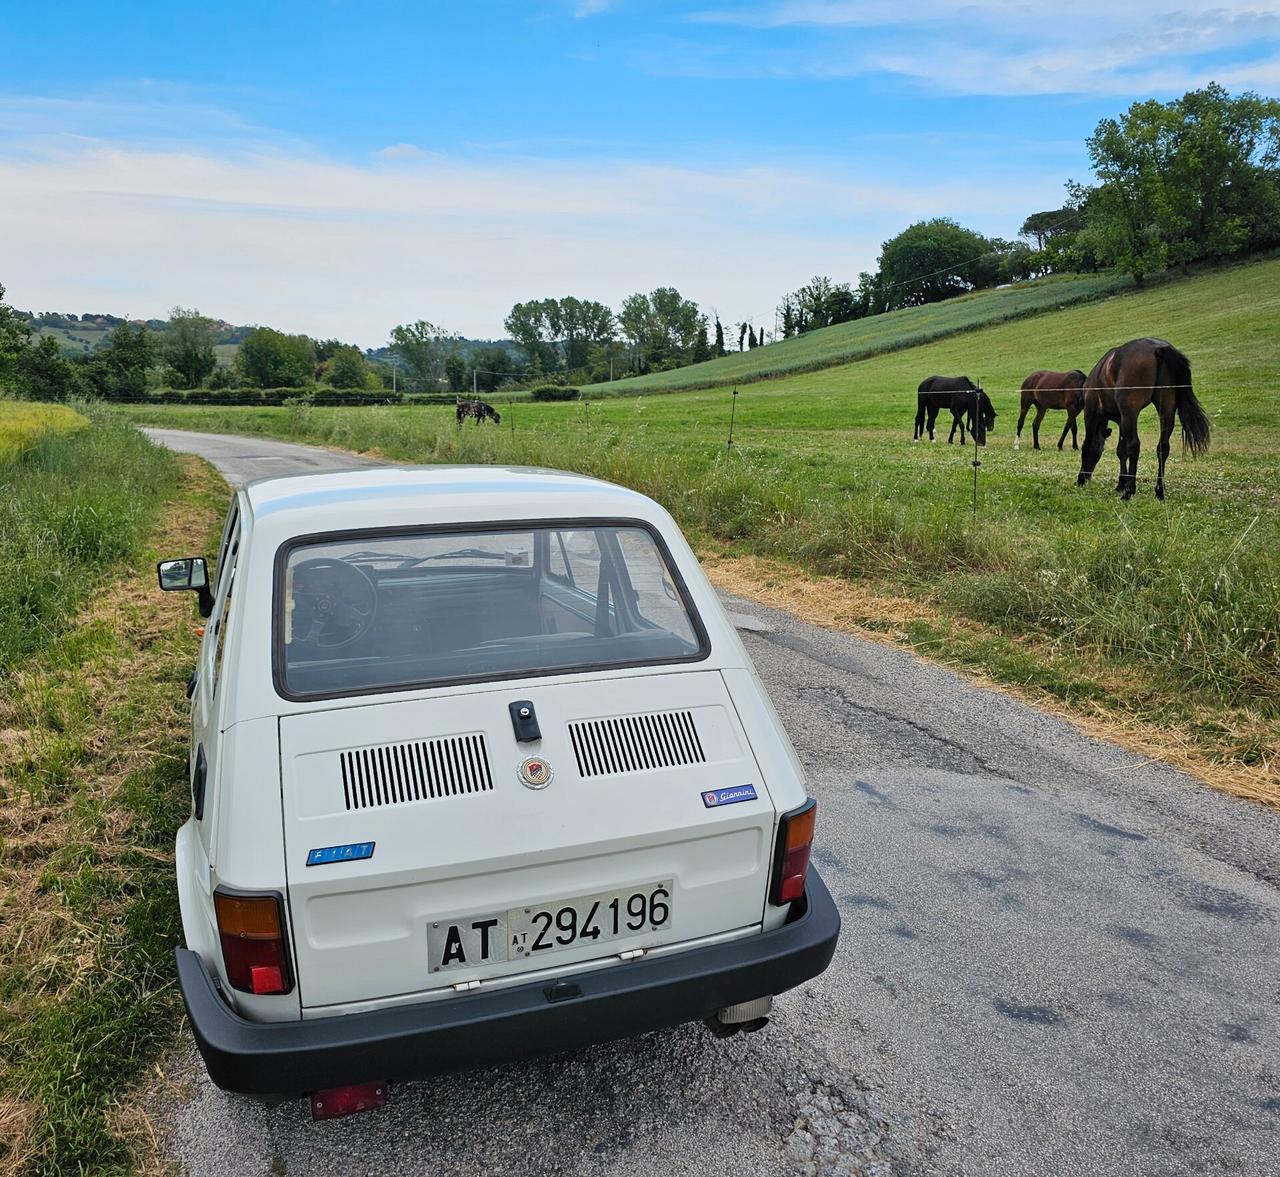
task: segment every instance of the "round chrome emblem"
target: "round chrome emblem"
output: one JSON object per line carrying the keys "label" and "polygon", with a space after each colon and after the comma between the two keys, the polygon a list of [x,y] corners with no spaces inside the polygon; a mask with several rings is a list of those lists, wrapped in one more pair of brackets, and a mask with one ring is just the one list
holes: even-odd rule
{"label": "round chrome emblem", "polygon": [[522,783],[532,789],[542,789],[551,783],[554,773],[551,764],[542,757],[528,757],[520,764],[518,772]]}

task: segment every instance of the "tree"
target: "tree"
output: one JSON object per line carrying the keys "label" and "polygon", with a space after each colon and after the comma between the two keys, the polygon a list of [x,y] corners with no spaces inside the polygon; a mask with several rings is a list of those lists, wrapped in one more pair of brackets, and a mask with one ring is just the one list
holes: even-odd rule
{"label": "tree", "polygon": [[400,360],[409,373],[411,381],[420,389],[438,389],[443,378],[445,360],[456,346],[458,337],[424,320],[420,320],[412,324],[398,325],[391,332],[390,349]]}
{"label": "tree", "polygon": [[29,347],[32,330],[30,324],[20,313],[4,302],[5,288],[0,284],[0,390],[11,388],[16,377],[18,356]]}
{"label": "tree", "polygon": [[567,371],[573,371],[586,366],[591,348],[605,345],[615,337],[616,326],[613,312],[602,303],[567,296],[514,304],[505,322],[506,330],[531,359],[538,357],[544,370],[553,370],[562,363]]}
{"label": "tree", "polygon": [[724,330],[718,315],[715,317],[715,356],[720,357],[726,355]]}
{"label": "tree", "polygon": [[256,327],[240,346],[237,361],[244,379],[248,385],[262,388],[301,387],[313,382],[315,368],[315,351],[311,339],[304,335],[287,335],[270,328]]}
{"label": "tree", "polygon": [[639,371],[663,370],[689,363],[699,335],[704,330],[706,322],[696,303],[683,297],[673,287],[660,287],[648,294],[636,293],[624,300],[617,319],[624,334],[635,350]]}
{"label": "tree", "polygon": [[471,355],[471,369],[476,389],[487,393],[495,390],[508,380],[514,378],[516,367],[509,351],[501,346],[476,349]]}
{"label": "tree", "polygon": [[18,396],[24,399],[39,401],[63,401],[83,391],[84,386],[76,368],[62,357],[57,339],[53,336],[43,336],[35,345],[24,348],[16,357],[14,386]]}
{"label": "tree", "polygon": [[758,345],[756,334],[753,327],[748,327],[748,350],[754,350]]}
{"label": "tree", "polygon": [[691,357],[691,363],[697,363],[703,362],[711,358],[711,352],[707,324],[704,317],[701,328],[695,341]]}
{"label": "tree", "polygon": [[1059,208],[1032,213],[1024,221],[1019,230],[1019,236],[1034,241],[1036,250],[1043,251],[1050,240],[1064,236],[1073,236],[1078,230],[1083,219],[1081,210],[1067,206]]}
{"label": "tree", "polygon": [[748,326],[744,321],[740,326],[739,333],[738,346],[741,353],[744,349],[744,345],[747,332]]}
{"label": "tree", "polygon": [[113,329],[106,347],[90,358],[90,364],[85,374],[89,381],[101,395],[114,399],[138,398],[145,392],[147,371],[155,361],[156,347],[151,333],[145,325],[122,323]]}
{"label": "tree", "polygon": [[162,356],[169,368],[172,381],[178,388],[196,388],[213,372],[216,362],[213,346],[213,321],[200,314],[198,310],[175,306],[171,311],[169,323],[162,340]]}
{"label": "tree", "polygon": [[449,354],[444,361],[444,372],[451,392],[458,393],[469,387],[467,363],[459,353],[455,351]]}
{"label": "tree", "polygon": [[366,386],[369,367],[359,349],[352,345],[340,345],[331,350],[327,363],[327,374],[328,382],[332,387],[342,389],[362,389]]}
{"label": "tree", "polygon": [[847,283],[834,283],[827,276],[817,276],[794,292],[785,295],[778,308],[784,338],[807,331],[858,318],[863,313],[857,296]]}
{"label": "tree", "polygon": [[933,303],[980,287],[994,284],[998,259],[990,241],[973,231],[963,228],[950,218],[935,218],[915,223],[882,246],[879,269],[881,289],[890,308]]}

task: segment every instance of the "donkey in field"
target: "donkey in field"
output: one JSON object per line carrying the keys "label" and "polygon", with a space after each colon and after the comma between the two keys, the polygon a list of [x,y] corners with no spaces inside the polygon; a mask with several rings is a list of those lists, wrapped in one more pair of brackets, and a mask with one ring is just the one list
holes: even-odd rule
{"label": "donkey in field", "polygon": [[473,417],[478,425],[486,419],[492,419],[496,424],[500,424],[501,417],[497,410],[487,403],[479,400],[465,399],[458,397],[456,401],[456,421],[460,427],[468,417]]}
{"label": "donkey in field", "polygon": [[1056,448],[1062,450],[1068,430],[1072,434],[1073,450],[1078,448],[1077,416],[1083,410],[1086,374],[1079,369],[1068,372],[1040,370],[1028,376],[1021,385],[1021,404],[1014,445],[1015,450],[1020,448],[1020,436],[1029,410],[1034,404],[1037,411],[1032,423],[1034,449],[1040,449],[1039,426],[1048,409],[1061,409],[1067,411],[1067,421]]}
{"label": "donkey in field", "polygon": [[960,441],[964,446],[966,438],[966,425],[973,434],[977,445],[986,445],[986,431],[994,429],[996,412],[986,393],[966,376],[948,377],[935,375],[924,380],[918,387],[918,403],[913,440],[918,442],[927,431],[931,443],[935,441],[935,422],[940,410],[947,407],[954,417],[947,444],[953,443],[957,427],[961,433]]}
{"label": "donkey in field", "polygon": [[1077,480],[1079,487],[1088,482],[1111,432],[1109,422],[1119,422],[1120,437],[1116,448],[1121,470],[1116,489],[1124,501],[1132,497],[1136,489],[1136,473],[1140,447],[1138,416],[1147,403],[1155,405],[1160,419],[1160,435],[1157,447],[1158,471],[1155,489],[1156,498],[1164,500],[1164,472],[1175,415],[1182,426],[1183,447],[1195,457],[1209,450],[1211,426],[1192,389],[1190,360],[1166,340],[1141,337],[1107,351],[1090,372],[1084,388],[1085,439],[1081,452],[1081,469]]}

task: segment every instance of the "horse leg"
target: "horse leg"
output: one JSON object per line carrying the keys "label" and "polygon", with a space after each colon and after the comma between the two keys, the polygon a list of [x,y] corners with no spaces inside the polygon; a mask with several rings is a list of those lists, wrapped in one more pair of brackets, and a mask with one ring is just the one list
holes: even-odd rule
{"label": "horse leg", "polygon": [[1032,423],[1033,439],[1033,449],[1038,450],[1041,448],[1039,442],[1039,433],[1040,425],[1047,411],[1044,405],[1037,405],[1037,411]]}
{"label": "horse leg", "polygon": [[1117,493],[1121,493],[1125,488],[1126,458],[1128,446],[1126,434],[1121,426],[1116,448],[1116,452],[1120,471],[1115,489]]}
{"label": "horse leg", "polygon": [[1076,440],[1076,417],[1075,413],[1068,409],[1066,422],[1058,443],[1057,448],[1061,451],[1064,447],[1065,440],[1068,432],[1071,431],[1073,442],[1073,450],[1078,448]]}
{"label": "horse leg", "polygon": [[1121,477],[1122,489],[1121,498],[1126,501],[1136,493],[1136,475],[1141,444],[1138,430],[1137,415],[1126,412],[1122,420],[1122,436],[1127,430],[1128,438],[1125,449],[1126,462],[1122,464],[1122,473]]}
{"label": "horse leg", "polygon": [[927,430],[930,443],[936,443],[935,427],[937,416],[939,411],[938,406],[932,404],[928,407],[927,414]]}
{"label": "horse leg", "polygon": [[1165,497],[1164,482],[1165,465],[1170,449],[1170,437],[1174,427],[1176,398],[1167,394],[1159,406],[1161,425],[1160,435],[1157,448],[1158,472],[1155,488],[1156,499],[1163,501]]}
{"label": "horse leg", "polygon": [[918,402],[917,413],[915,417],[913,437],[913,442],[918,442],[924,432],[924,426],[926,409],[923,400]]}
{"label": "horse leg", "polygon": [[948,444],[952,444],[958,426],[961,433],[961,444],[964,445],[964,426],[962,416],[955,414],[953,410],[953,423],[948,438]]}
{"label": "horse leg", "polygon": [[1028,413],[1031,403],[1032,403],[1024,393],[1022,401],[1019,418],[1017,424],[1014,445],[1014,449],[1020,449],[1020,438],[1024,423]]}

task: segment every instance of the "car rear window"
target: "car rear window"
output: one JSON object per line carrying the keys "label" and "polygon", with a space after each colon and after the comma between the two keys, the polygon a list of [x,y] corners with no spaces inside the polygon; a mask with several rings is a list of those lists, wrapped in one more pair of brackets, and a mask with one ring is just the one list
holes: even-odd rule
{"label": "car rear window", "polygon": [[276,568],[275,665],[278,690],[292,698],[329,697],[478,680],[513,678],[595,669],[698,660],[709,653],[705,631],[659,536],[641,522],[572,522],[534,526],[365,532],[303,538],[284,547]]}

